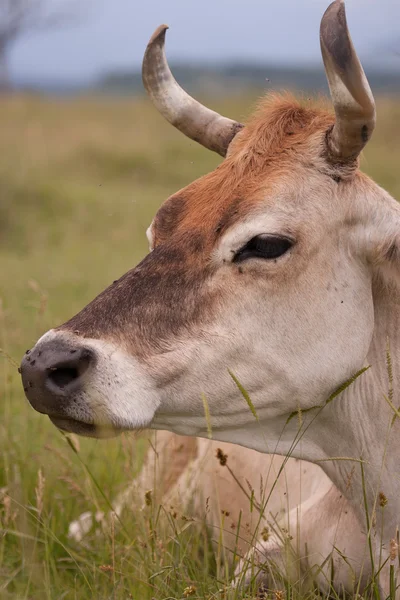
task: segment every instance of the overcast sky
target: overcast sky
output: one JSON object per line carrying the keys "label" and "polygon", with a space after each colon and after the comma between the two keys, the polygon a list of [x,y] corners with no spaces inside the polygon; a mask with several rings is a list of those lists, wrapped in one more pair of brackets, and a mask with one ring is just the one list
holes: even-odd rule
{"label": "overcast sky", "polygon": [[[79,0],[84,9],[79,26],[29,36],[19,41],[13,49],[11,59],[11,73],[14,78],[72,80],[89,80],[106,70],[116,68],[133,69],[140,65],[145,46],[154,29],[164,21],[171,27],[167,35],[167,51],[170,61],[226,61],[236,59],[283,63],[294,65],[303,62],[316,63],[320,61],[318,32],[320,19],[328,3],[326,0]],[[346,5],[349,25],[355,45],[365,63],[375,62],[382,65],[397,65],[400,71],[400,0],[348,0]],[[51,6],[62,0],[48,0]]]}

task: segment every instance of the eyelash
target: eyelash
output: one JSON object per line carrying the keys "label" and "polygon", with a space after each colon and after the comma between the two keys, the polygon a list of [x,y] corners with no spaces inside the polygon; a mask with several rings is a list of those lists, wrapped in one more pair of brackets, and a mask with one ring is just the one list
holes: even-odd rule
{"label": "eyelash", "polygon": [[293,242],[287,238],[281,236],[262,234],[254,237],[241,248],[234,256],[233,262],[241,262],[251,258],[260,258],[266,260],[271,260],[276,259],[283,255],[293,246]]}

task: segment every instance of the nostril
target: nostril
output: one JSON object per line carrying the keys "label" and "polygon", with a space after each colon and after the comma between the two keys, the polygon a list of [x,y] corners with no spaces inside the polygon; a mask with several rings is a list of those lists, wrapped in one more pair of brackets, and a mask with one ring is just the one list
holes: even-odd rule
{"label": "nostril", "polygon": [[77,343],[73,345],[69,339],[65,340],[52,339],[48,342],[44,341],[39,342],[39,345],[26,353],[22,360],[20,371],[24,391],[27,399],[35,410],[44,414],[68,416],[70,405],[74,405],[84,392],[85,387],[88,383],[97,365],[97,357],[96,352],[86,346],[82,346]]}
{"label": "nostril", "polygon": [[53,367],[49,369],[48,377],[57,387],[63,388],[68,385],[75,380],[79,378],[79,372],[77,368],[71,367]]}
{"label": "nostril", "polygon": [[83,349],[74,352],[70,351],[70,353],[77,354],[76,357],[61,361],[46,369],[47,373],[47,380],[57,387],[63,389],[69,386],[82,377],[92,363],[94,359],[93,353],[87,349]]}

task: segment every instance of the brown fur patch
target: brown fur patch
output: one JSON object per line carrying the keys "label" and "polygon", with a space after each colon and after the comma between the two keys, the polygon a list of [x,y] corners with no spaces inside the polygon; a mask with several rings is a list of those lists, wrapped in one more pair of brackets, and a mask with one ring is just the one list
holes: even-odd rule
{"label": "brown fur patch", "polygon": [[212,300],[205,290],[203,284],[209,273],[207,266],[191,259],[190,246],[184,243],[184,238],[179,238],[176,243],[166,243],[158,247],[143,260],[138,266],[127,273],[98,296],[79,313],[60,328],[70,330],[84,337],[94,338],[117,339],[140,356],[168,351],[172,338],[195,322],[206,322],[212,305]]}
{"label": "brown fur patch", "polygon": [[247,124],[232,141],[228,157],[212,172],[199,179],[166,201],[157,213],[153,227],[154,249],[140,264],[107,289],[62,328],[77,331],[83,336],[97,338],[117,338],[132,348],[137,356],[166,351],[173,337],[197,323],[204,323],[212,313],[213,299],[204,283],[213,271],[210,261],[211,253],[221,235],[235,223],[241,220],[264,198],[271,182],[289,177],[294,169],[302,165],[306,168],[313,168],[317,162],[321,168],[325,133],[333,123],[333,116],[316,106],[303,106],[289,96],[269,98],[263,101]]}
{"label": "brown fur patch", "polygon": [[187,209],[187,203],[184,197],[179,195],[175,195],[164,203],[158,211],[155,218],[153,226],[153,239],[154,246],[162,241],[158,239],[158,235],[162,236],[161,240],[167,240],[172,234],[178,223],[181,221],[185,214]]}
{"label": "brown fur patch", "polygon": [[[163,241],[178,231],[191,230],[198,230],[207,241],[205,245],[208,249],[215,244],[215,240],[232,225],[241,219],[260,199],[259,190],[265,186],[269,179],[277,179],[292,169],[294,165],[302,162],[311,167],[314,159],[318,159],[323,152],[324,132],[333,124],[333,116],[324,110],[314,106],[303,106],[290,96],[273,96],[262,101],[248,123],[234,139],[231,145],[229,155],[214,172],[206,175],[185,188],[183,194],[186,199],[185,206],[176,217],[173,226],[170,220],[167,232],[156,216],[153,228],[155,240]],[[319,134],[321,138],[320,155],[312,157],[308,148],[310,139]],[[161,213],[183,195],[181,191],[178,196],[173,196],[159,209]]]}

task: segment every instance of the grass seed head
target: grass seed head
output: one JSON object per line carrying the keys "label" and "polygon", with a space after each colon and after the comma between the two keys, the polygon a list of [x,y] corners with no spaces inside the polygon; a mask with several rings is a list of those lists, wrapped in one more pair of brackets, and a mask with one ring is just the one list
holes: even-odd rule
{"label": "grass seed head", "polygon": [[99,568],[101,571],[106,573],[109,572],[113,572],[114,570],[112,565],[101,565]]}
{"label": "grass seed head", "polygon": [[39,468],[38,473],[38,481],[37,485],[35,489],[36,501],[36,505],[39,515],[41,515],[43,510],[43,501],[45,482],[45,478],[41,469],[42,468]]}
{"label": "grass seed head", "polygon": [[382,508],[386,506],[388,501],[387,498],[383,492],[379,492],[379,504]]}
{"label": "grass seed head", "polygon": [[399,546],[396,539],[394,538],[393,537],[390,541],[390,561],[394,562],[398,556],[399,554]]}
{"label": "grass seed head", "polygon": [[266,525],[262,530],[261,532],[261,536],[264,542],[267,542],[270,537],[270,534],[269,529]]}
{"label": "grass seed head", "polygon": [[183,596],[186,598],[190,596],[193,596],[196,592],[196,587],[192,585],[190,585],[183,590]]}
{"label": "grass seed head", "polygon": [[228,457],[228,455],[223,452],[222,449],[218,448],[216,454],[217,459],[218,459],[221,466],[226,466]]}

